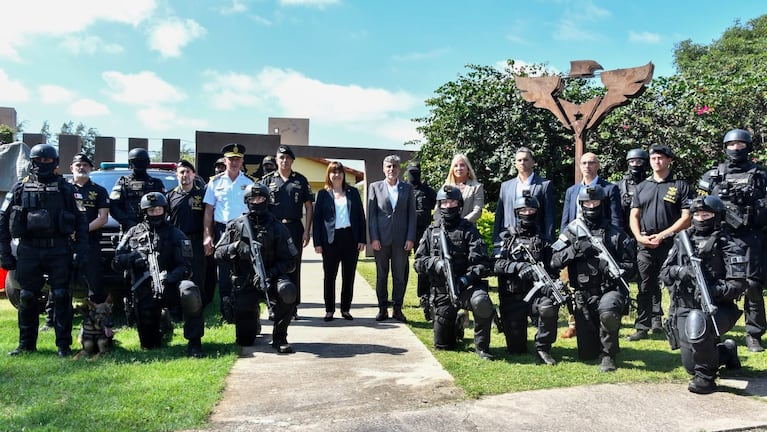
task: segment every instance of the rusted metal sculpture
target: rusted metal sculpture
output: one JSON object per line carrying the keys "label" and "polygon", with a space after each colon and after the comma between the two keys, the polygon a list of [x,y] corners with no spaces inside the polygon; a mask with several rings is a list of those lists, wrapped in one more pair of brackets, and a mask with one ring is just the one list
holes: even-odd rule
{"label": "rusted metal sculpture", "polygon": [[[581,178],[578,162],[582,156],[588,131],[597,127],[609,112],[628,103],[629,99],[640,96],[646,88],[645,86],[652,78],[654,66],[651,62],[643,66],[601,72],[599,76],[607,91],[603,96],[599,96],[581,104],[576,104],[557,97],[566,86],[562,76],[523,77],[515,76],[515,82],[525,101],[534,103],[535,107],[549,109],[567,129],[573,131],[575,136],[575,183],[579,182]],[[596,71],[604,69],[600,64],[592,60],[577,60],[571,62],[569,77],[586,78],[594,78]]]}

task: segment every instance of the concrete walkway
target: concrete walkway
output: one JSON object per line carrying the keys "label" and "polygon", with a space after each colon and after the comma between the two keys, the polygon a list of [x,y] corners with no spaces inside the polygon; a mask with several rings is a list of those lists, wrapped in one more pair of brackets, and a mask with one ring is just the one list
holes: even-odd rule
{"label": "concrete walkway", "polygon": [[[722,391],[706,396],[691,395],[681,384],[610,384],[514,393],[467,400],[452,378],[405,325],[389,320],[378,324],[373,318],[377,310],[374,290],[358,275],[356,280],[351,322],[341,319],[337,310],[335,322],[324,322],[321,258],[309,247],[304,250],[302,273],[302,304],[299,310],[302,319],[291,324],[288,338],[297,352],[290,355],[277,355],[269,345],[271,328],[266,326],[255,347],[243,349],[228,378],[222,400],[213,410],[207,430],[212,431],[422,431],[633,431],[666,430],[680,431],[767,430],[767,378],[744,380],[719,380]],[[544,407],[558,415],[540,415]]]}

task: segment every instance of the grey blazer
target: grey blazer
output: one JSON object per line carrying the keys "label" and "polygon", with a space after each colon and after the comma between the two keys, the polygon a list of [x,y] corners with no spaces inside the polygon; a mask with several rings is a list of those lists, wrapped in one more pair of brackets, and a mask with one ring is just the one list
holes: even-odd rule
{"label": "grey blazer", "polygon": [[397,185],[398,195],[396,206],[392,208],[385,179],[370,184],[368,190],[368,228],[370,241],[379,240],[382,246],[392,246],[402,248],[408,239],[416,243],[416,209],[415,198],[412,185],[399,181]]}
{"label": "grey blazer", "polygon": [[[462,192],[462,196],[464,201],[461,217],[476,225],[477,220],[481,217],[485,201],[484,188],[482,184],[472,180],[472,184],[467,184]],[[439,211],[439,203],[434,207],[433,217],[436,222],[439,222],[440,218]]]}

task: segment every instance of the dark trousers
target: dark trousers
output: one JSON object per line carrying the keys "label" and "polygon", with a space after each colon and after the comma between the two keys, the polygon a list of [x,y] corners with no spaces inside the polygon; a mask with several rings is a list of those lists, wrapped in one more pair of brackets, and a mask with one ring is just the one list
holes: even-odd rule
{"label": "dark trousers", "polygon": [[600,295],[590,295],[583,291],[576,292],[576,303],[575,316],[577,332],[576,334],[578,350],[578,357],[583,360],[592,360],[598,358],[600,353],[615,358],[619,349],[619,323],[613,328],[609,328],[603,324],[600,315],[609,314],[615,317],[619,322],[626,300],[625,296],[614,290]]}
{"label": "dark trousers", "polygon": [[[696,375],[709,380],[715,380],[720,365],[724,363],[724,359],[720,358],[721,353],[717,347],[720,338],[716,336],[710,321],[707,322],[705,336],[695,343],[691,342],[688,338],[685,331],[688,315],[692,309],[685,307],[676,307],[676,324],[678,331],[682,363],[689,375]],[[733,328],[742,313],[733,302],[717,304],[717,312],[714,316],[719,330],[722,335]]]}
{"label": "dark trousers", "polygon": [[53,326],[55,330],[57,347],[64,348],[70,347],[72,343],[72,327],[73,311],[71,295],[69,288],[70,269],[72,265],[72,253],[69,246],[47,248],[28,246],[22,240],[17,249],[18,262],[16,272],[16,278],[20,285],[20,302],[18,310],[19,345],[26,349],[35,349],[38,336],[39,315],[44,306],[38,303],[45,280],[44,275],[48,274],[48,281],[51,287],[50,295],[53,299]]}
{"label": "dark trousers", "polygon": [[[217,263],[219,295],[221,302],[221,306],[222,308],[225,302],[223,301],[224,297],[230,297],[232,292],[231,267],[232,269],[231,262],[227,260],[222,260]],[[221,223],[216,222],[215,225],[216,237],[215,241],[217,242],[222,236],[226,228],[226,225]]]}
{"label": "dark trousers", "polygon": [[288,274],[289,279],[292,281],[298,290],[297,300],[296,301],[295,306],[299,305],[301,301],[301,292],[300,275],[303,245],[304,226],[300,220],[294,220],[296,221],[291,221],[285,224],[289,231],[294,244],[298,252],[295,269],[292,273]]}
{"label": "dark trousers", "polygon": [[767,317],[765,314],[765,306],[763,294],[766,266],[764,254],[764,236],[762,232],[758,230],[750,230],[752,231],[738,232],[734,235],[746,245],[746,257],[749,263],[748,278],[748,287],[744,296],[745,328],[747,334],[759,339],[764,334],[767,329]]}
{"label": "dark trousers", "polygon": [[512,354],[527,353],[527,336],[528,316],[536,322],[537,331],[534,339],[536,350],[550,351],[552,344],[556,341],[556,336],[559,306],[554,306],[553,302],[546,296],[536,295],[529,304],[523,300],[524,294],[512,294],[507,291],[499,292],[500,309],[500,317],[504,326],[504,333],[507,345],[507,351]]}
{"label": "dark trousers", "polygon": [[102,281],[103,275],[103,268],[101,264],[102,260],[100,241],[100,235],[94,238],[92,236],[89,240],[89,247],[87,272],[86,275],[89,286],[88,298],[95,303],[103,303],[106,299],[109,293],[104,289]]}
{"label": "dark trousers", "polygon": [[637,253],[637,261],[640,280],[638,293],[636,298],[637,304],[637,316],[634,327],[638,330],[650,330],[653,317],[661,317],[663,313],[660,303],[661,301],[661,289],[659,281],[660,270],[673,244],[672,241],[666,240],[658,248],[651,249],[639,246]]}
{"label": "dark trousers", "polygon": [[395,308],[402,307],[409,274],[408,258],[409,252],[404,250],[403,245],[396,245],[390,244],[387,246],[382,245],[380,250],[374,252],[374,257],[376,264],[376,292],[379,308],[384,308],[388,306],[388,281],[390,267],[392,278],[392,301]]}
{"label": "dark trousers", "polygon": [[192,273],[190,280],[200,289],[203,305],[206,305],[212,301],[212,292],[207,294],[205,284],[206,278],[208,259],[205,255],[202,234],[190,235],[187,236],[191,243],[193,252],[192,265]]}
{"label": "dark trousers", "polygon": [[340,308],[342,312],[348,312],[351,306],[353,294],[354,282],[359,253],[350,228],[335,229],[334,242],[322,248],[322,253],[324,277],[324,290],[325,312],[335,312],[335,300],[336,282],[339,266],[341,266],[341,299]]}
{"label": "dark trousers", "polygon": [[[429,280],[428,275],[417,274],[417,294],[419,298],[429,295],[430,291],[430,284]],[[417,230],[417,238],[418,242],[422,238],[426,228]],[[416,244],[416,248],[412,249],[414,253],[417,248],[418,244]]]}

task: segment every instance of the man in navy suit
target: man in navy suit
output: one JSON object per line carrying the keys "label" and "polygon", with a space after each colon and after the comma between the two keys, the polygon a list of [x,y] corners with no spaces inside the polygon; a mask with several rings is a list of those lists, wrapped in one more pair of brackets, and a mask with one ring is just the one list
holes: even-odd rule
{"label": "man in navy suit", "polygon": [[392,285],[393,318],[401,322],[407,321],[402,311],[405,291],[409,273],[408,257],[416,242],[416,203],[412,185],[399,180],[401,160],[397,155],[391,155],[384,158],[383,169],[386,179],[370,184],[368,192],[368,222],[369,236],[374,253],[376,265],[376,291],[379,309],[376,320],[381,321],[388,319],[388,275],[391,266]]}
{"label": "man in navy suit", "polygon": [[500,233],[511,227],[516,227],[517,223],[513,207],[516,200],[522,196],[522,190],[530,190],[531,196],[536,198],[541,206],[539,216],[540,227],[539,232],[542,239],[550,243],[554,240],[554,217],[555,210],[553,188],[552,182],[533,173],[535,162],[532,151],[526,147],[520,147],[515,154],[515,167],[518,173],[516,177],[502,183],[499,196],[493,229],[493,243],[500,242]]}
{"label": "man in navy suit", "polygon": [[600,164],[597,155],[589,152],[582,155],[579,167],[582,174],[582,179],[580,183],[575,184],[567,189],[565,197],[561,221],[560,232],[564,230],[568,224],[576,218],[580,209],[577,201],[577,197],[580,190],[589,186],[599,185],[603,188],[607,196],[607,206],[604,207],[605,217],[613,225],[626,229],[623,224],[620,196],[618,188],[613,184],[599,177],[598,172],[600,168]]}

